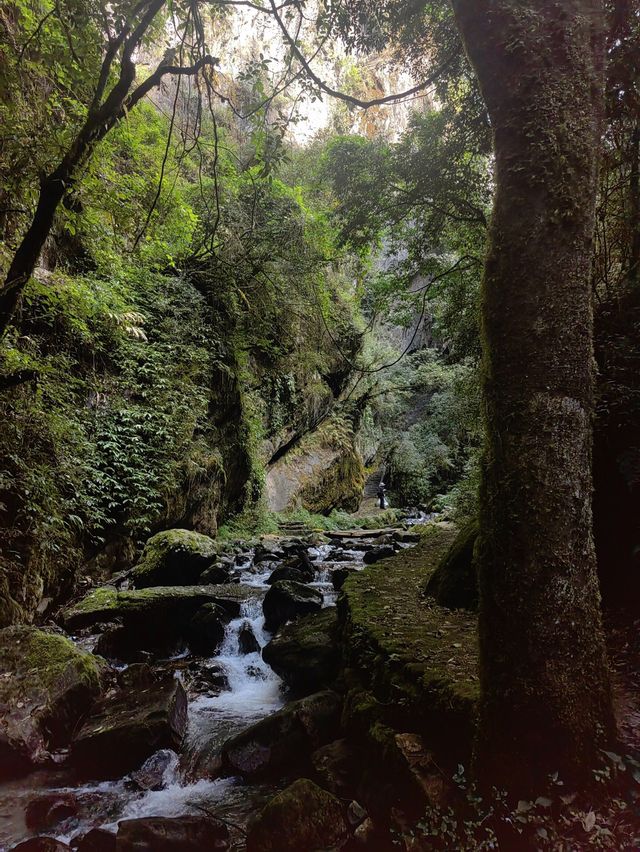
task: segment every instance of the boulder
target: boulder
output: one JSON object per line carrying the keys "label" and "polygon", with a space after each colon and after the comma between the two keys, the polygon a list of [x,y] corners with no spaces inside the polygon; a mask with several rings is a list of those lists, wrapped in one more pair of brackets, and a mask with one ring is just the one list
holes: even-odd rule
{"label": "boulder", "polygon": [[201,606],[207,603],[216,603],[224,612],[226,618],[233,618],[239,616],[242,601],[250,595],[251,590],[241,585],[207,585],[183,587],[177,586],[159,587],[137,590],[119,591],[113,587],[107,586],[95,589],[79,601],[62,611],[61,620],[66,628],[74,631],[99,624],[122,623],[125,627],[148,628],[156,631],[169,625],[171,631],[182,630]]}
{"label": "boulder", "polygon": [[32,831],[40,831],[51,828],[68,817],[75,815],[78,811],[78,804],[74,795],[69,793],[48,793],[37,797],[29,801],[25,810],[25,825]]}
{"label": "boulder", "polygon": [[284,681],[287,685],[300,694],[307,694],[324,688],[333,683],[337,675],[340,659],[340,655],[337,643],[337,611],[334,606],[301,618],[285,626],[263,649],[263,658]]}
{"label": "boulder", "polygon": [[190,650],[195,654],[212,657],[224,640],[225,628],[223,623],[224,613],[217,603],[207,603],[202,605],[190,621],[187,634]]}
{"label": "boulder", "polygon": [[266,581],[268,585],[272,585],[276,582],[281,581],[294,581],[300,583],[308,582],[313,576],[310,578],[303,572],[296,568],[285,565],[281,565],[274,570]]}
{"label": "boulder", "polygon": [[67,744],[78,721],[89,709],[100,692],[104,663],[89,653],[79,650],[68,638],[26,626],[14,626],[0,630],[0,777],[6,777],[31,765],[46,762],[50,750]]}
{"label": "boulder", "polygon": [[72,847],[78,852],[116,852],[116,834],[101,828],[94,828],[85,834],[72,839]]}
{"label": "boulder", "polygon": [[344,585],[349,576],[357,572],[357,568],[345,567],[341,567],[333,570],[331,574],[331,581],[335,591],[340,591]]}
{"label": "boulder", "polygon": [[71,754],[71,761],[85,777],[102,778],[116,777],[135,769],[152,754],[162,748],[179,749],[187,726],[187,701],[183,685],[169,674],[165,673],[151,683],[142,676],[138,686],[109,695],[98,703],[74,737]]}
{"label": "boulder", "polygon": [[366,552],[363,558],[363,562],[368,565],[374,564],[384,559],[387,559],[395,555],[395,548],[390,544],[377,546]]}
{"label": "boulder", "polygon": [[297,771],[307,766],[310,753],[322,745],[336,738],[340,728],[341,698],[333,691],[325,691],[289,704],[281,710],[256,723],[230,739],[224,744],[221,751],[222,771],[230,775],[241,775],[250,780],[281,777],[293,771]]}
{"label": "boulder", "polygon": [[24,841],[12,847],[10,852],[69,852],[70,848],[68,845],[52,837],[43,836],[39,836]]}
{"label": "boulder", "polygon": [[123,820],[119,822],[116,844],[116,852],[205,852],[223,852],[229,848],[229,833],[227,827],[216,819],[200,816],[181,816],[179,817],[152,817]]}
{"label": "boulder", "polygon": [[421,532],[414,530],[398,530],[393,535],[393,539],[400,543],[410,544],[419,543],[421,539]]}
{"label": "boulder", "polygon": [[204,585],[211,584],[215,585],[222,584],[222,585],[231,582],[231,567],[227,564],[217,563],[205,569],[200,576],[198,583]]}
{"label": "boulder", "polygon": [[131,579],[137,589],[155,586],[180,585],[189,585],[196,584],[201,574],[217,557],[217,545],[211,538],[192,531],[180,529],[171,529],[156,534],[147,541],[140,560],[131,573]]}
{"label": "boulder", "polygon": [[311,762],[314,772],[314,776],[323,787],[341,798],[347,798],[353,789],[353,782],[359,763],[347,739],[339,739],[316,750],[311,757]]}
{"label": "boulder", "polygon": [[304,615],[319,611],[322,607],[323,598],[320,592],[302,584],[292,581],[278,581],[271,586],[264,599],[263,604],[266,630],[273,632],[288,621],[298,618]]}
{"label": "boulder", "polygon": [[427,582],[424,594],[434,598],[439,605],[452,609],[464,609],[477,612],[479,601],[477,574],[474,556],[475,546],[479,533],[479,525],[477,521],[473,521],[463,527],[453,544]]}
{"label": "boulder", "polygon": [[162,790],[165,786],[164,778],[166,771],[177,762],[177,756],[175,752],[169,749],[162,749],[149,757],[144,763],[141,768],[131,773],[131,778],[139,789],[150,791]]}
{"label": "boulder", "polygon": [[246,852],[311,852],[315,850],[338,849],[347,842],[350,832],[342,803],[334,796],[307,779],[301,778],[270,800],[249,826]]}
{"label": "boulder", "polygon": [[252,653],[260,653],[260,646],[256,638],[250,623],[247,620],[242,626],[239,632],[239,647],[240,653],[244,655]]}

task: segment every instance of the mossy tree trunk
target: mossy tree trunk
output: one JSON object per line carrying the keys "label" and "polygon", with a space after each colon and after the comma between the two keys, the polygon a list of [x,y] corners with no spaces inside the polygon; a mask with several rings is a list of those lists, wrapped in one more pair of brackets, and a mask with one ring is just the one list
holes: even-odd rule
{"label": "mossy tree trunk", "polygon": [[596,763],[598,748],[613,731],[608,666],[602,632],[592,525],[593,321],[590,271],[603,95],[604,31],[602,3],[597,0],[452,0],[458,25],[481,86],[494,131],[496,195],[483,288],[482,308],[486,441],[481,498],[480,573],[481,715],[476,754],[479,778],[512,790],[534,789],[555,771],[574,778]]}

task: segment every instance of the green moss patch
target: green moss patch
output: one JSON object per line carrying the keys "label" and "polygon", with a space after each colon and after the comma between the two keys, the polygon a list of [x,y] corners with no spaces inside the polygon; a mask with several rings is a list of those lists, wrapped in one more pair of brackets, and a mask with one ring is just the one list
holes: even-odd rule
{"label": "green moss patch", "polygon": [[426,580],[435,570],[455,539],[456,529],[448,525],[434,524],[426,527],[419,544],[348,578],[339,601],[339,609],[344,653],[347,665],[357,673],[364,688],[369,689],[383,705],[392,704],[399,725],[422,733],[431,741],[458,739],[462,748],[469,747],[475,723],[479,693],[478,666],[477,617],[467,611],[445,609],[423,595]]}

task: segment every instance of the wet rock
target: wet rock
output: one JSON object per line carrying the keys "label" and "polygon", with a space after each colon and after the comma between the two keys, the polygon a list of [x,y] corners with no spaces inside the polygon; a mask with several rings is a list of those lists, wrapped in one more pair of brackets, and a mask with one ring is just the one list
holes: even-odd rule
{"label": "wet rock", "polygon": [[350,833],[342,804],[336,797],[320,788],[310,780],[301,778],[270,800],[250,825],[247,840],[247,852],[296,852],[340,848],[349,838]]}
{"label": "wet rock", "polygon": [[308,576],[303,572],[296,568],[291,567],[287,565],[281,565],[274,570],[266,581],[268,585],[272,585],[274,583],[282,580],[287,581],[293,581],[301,583],[309,582]]}
{"label": "wet rock", "polygon": [[260,651],[260,646],[256,638],[250,623],[247,621],[242,626],[239,632],[239,647],[240,653],[245,655],[252,653],[256,653]]}
{"label": "wet rock", "polygon": [[228,564],[216,563],[203,571],[198,582],[201,584],[211,584],[215,585],[220,584],[226,584],[231,582],[231,569]]}
{"label": "wet rock", "polygon": [[138,787],[143,790],[160,790],[164,788],[165,784],[164,779],[165,773],[169,767],[177,761],[177,755],[173,750],[167,749],[163,749],[150,756],[144,763],[141,768],[131,773],[131,778]]}
{"label": "wet rock", "polygon": [[263,658],[285,682],[289,686],[295,691],[301,694],[314,692],[332,684],[337,676],[340,659],[340,655],[337,642],[337,609],[331,607],[304,617],[285,626],[279,632],[263,649]]}
{"label": "wet rock", "polygon": [[182,816],[173,818],[155,817],[126,820],[119,822],[116,848],[117,852],[205,852],[223,852],[229,848],[229,833],[227,827],[216,819],[199,816]]}
{"label": "wet rock", "polygon": [[475,546],[479,533],[479,523],[473,520],[462,529],[453,544],[428,581],[424,591],[426,595],[434,598],[439,605],[452,609],[466,609],[472,611],[478,611],[479,598],[476,565],[474,556]]}
{"label": "wet rock", "polygon": [[351,801],[347,809],[347,818],[351,826],[359,826],[367,817],[367,811],[356,801]]}
{"label": "wet rock", "polygon": [[392,545],[386,544],[374,548],[366,553],[363,558],[364,563],[368,565],[374,564],[382,560],[394,556],[396,551]]}
{"label": "wet rock", "polygon": [[336,795],[344,798],[349,796],[353,789],[353,781],[357,763],[355,755],[347,739],[340,739],[323,746],[311,755],[311,762],[314,772],[314,776],[323,787]]}
{"label": "wet rock", "polygon": [[173,529],[158,533],[147,541],[140,560],[131,573],[131,579],[135,587],[139,589],[155,586],[180,585],[196,584],[201,574],[217,557],[217,545],[211,538],[189,530]]}
{"label": "wet rock", "polygon": [[179,586],[158,587],[128,591],[120,591],[108,586],[95,589],[84,598],[63,611],[60,617],[68,630],[76,630],[102,623],[121,623],[126,627],[154,630],[167,629],[179,633],[202,605],[208,603],[218,604],[229,619],[240,615],[241,603],[251,594],[251,589],[240,585],[207,585],[185,587]]}
{"label": "wet rock", "polygon": [[325,691],[289,704],[282,710],[258,722],[227,741],[221,750],[222,770],[231,775],[240,775],[251,780],[281,777],[292,771],[307,767],[310,753],[321,745],[336,738],[339,730],[341,707],[341,699],[335,692]]}
{"label": "wet rock", "polygon": [[293,581],[278,581],[272,585],[267,593],[263,602],[266,629],[273,632],[288,621],[318,611],[322,608],[322,595],[319,591]]}
{"label": "wet rock", "polygon": [[339,591],[341,590],[349,576],[357,572],[357,568],[344,567],[333,569],[331,576],[331,580],[334,590]]}
{"label": "wet rock", "polygon": [[25,821],[27,828],[33,831],[40,831],[51,828],[71,816],[75,815],[78,811],[78,806],[75,796],[71,794],[52,793],[40,796],[30,801],[25,810]]}
{"label": "wet rock", "polygon": [[190,684],[190,691],[200,694],[216,694],[229,687],[226,671],[219,665],[203,666],[200,663],[197,668],[191,669],[196,673]]}
{"label": "wet rock", "polygon": [[66,745],[76,724],[100,693],[104,664],[91,654],[79,650],[65,637],[45,632],[29,626],[14,626],[0,630],[0,777],[6,777],[31,765],[44,762],[48,756],[49,749]]}
{"label": "wet rock", "polygon": [[174,655],[185,648],[185,640],[179,633],[179,625],[168,622],[155,625],[149,621],[127,627],[121,626],[109,627],[99,636],[93,652],[110,661],[125,663],[144,663],[154,656],[168,657]]}
{"label": "wet rock", "polygon": [[11,848],[11,852],[69,852],[70,848],[68,845],[52,837],[41,836],[28,839]]}
{"label": "wet rock", "polygon": [[72,840],[72,848],[79,852],[116,852],[116,837],[115,833],[99,828],[94,828],[85,834],[77,837]]}
{"label": "wet rock", "polygon": [[133,687],[125,692],[120,691],[108,696],[97,704],[74,738],[70,759],[83,775],[96,778],[113,777],[124,774],[136,768],[153,753],[163,748],[179,749],[186,729],[187,719],[187,699],[181,683],[170,675],[164,673],[158,680],[150,684],[144,681],[138,688]]}
{"label": "wet rock", "polygon": [[261,543],[256,546],[254,552],[254,564],[278,560],[282,560],[286,555],[284,551],[276,545],[271,546]]}
{"label": "wet rock", "polygon": [[192,653],[204,656],[212,656],[221,644],[224,638],[225,629],[222,620],[224,613],[216,603],[208,603],[201,606],[190,622],[187,633],[189,645]]}

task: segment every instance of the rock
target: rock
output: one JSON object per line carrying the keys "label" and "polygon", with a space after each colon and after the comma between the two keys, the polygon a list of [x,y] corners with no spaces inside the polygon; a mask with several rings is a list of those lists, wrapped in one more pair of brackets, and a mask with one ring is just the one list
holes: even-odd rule
{"label": "rock", "polygon": [[99,694],[104,664],[91,654],[77,649],[69,639],[28,626],[14,626],[0,630],[0,777],[7,777],[15,772],[45,761],[50,750],[67,744],[78,721],[88,710]]}
{"label": "rock", "polygon": [[434,598],[439,605],[452,609],[464,609],[476,612],[479,604],[479,597],[474,552],[475,546],[479,533],[479,523],[473,520],[462,529],[450,549],[429,579],[425,588],[425,594]]}
{"label": "rock", "polygon": [[217,563],[208,568],[201,574],[198,582],[205,585],[210,584],[216,585],[221,584],[226,584],[231,582],[231,570],[228,564]]}
{"label": "rock", "polygon": [[326,687],[333,683],[337,675],[340,659],[340,655],[337,643],[337,609],[331,607],[304,617],[285,626],[263,649],[263,658],[284,681],[291,688],[301,694],[313,692]]}
{"label": "rock", "polygon": [[183,629],[202,605],[208,603],[218,604],[229,619],[240,615],[241,603],[251,594],[251,589],[240,585],[182,586],[157,587],[139,590],[119,591],[112,587],[101,587],[93,590],[86,597],[64,610],[61,615],[62,621],[67,629],[76,630],[102,623],[122,622],[126,627],[158,629],[169,625],[168,629],[175,632]]}
{"label": "rock", "polygon": [[27,828],[33,831],[40,831],[51,828],[68,817],[75,815],[78,811],[77,800],[73,794],[57,793],[50,793],[33,798],[28,804],[25,810],[25,821]]}
{"label": "rock", "polygon": [[201,816],[181,816],[172,818],[157,817],[123,820],[119,823],[116,848],[117,852],[206,852],[223,852],[229,848],[229,832],[224,824],[215,819]]}
{"label": "rock", "polygon": [[75,736],[72,746],[71,760],[84,776],[96,778],[115,777],[126,773],[137,767],[152,754],[162,748],[179,749],[187,726],[187,702],[185,692],[180,682],[168,674],[163,674],[158,680],[150,684],[143,680],[139,687],[108,696],[97,704]]}
{"label": "rock", "polygon": [[116,837],[115,833],[99,828],[94,828],[82,836],[78,836],[72,840],[73,848],[78,852],[116,852]]}
{"label": "rock", "polygon": [[271,547],[267,546],[263,543],[257,545],[254,551],[254,555],[253,560],[255,565],[260,563],[283,559],[286,554],[282,549],[275,545]]}
{"label": "rock", "polygon": [[190,691],[200,694],[216,694],[229,687],[227,674],[223,668],[217,664],[206,666],[198,664],[194,678],[189,685]]}
{"label": "rock", "polygon": [[260,646],[256,638],[250,623],[247,620],[242,626],[239,632],[239,649],[241,654],[260,653]]}
{"label": "rock", "polygon": [[28,839],[12,847],[10,852],[69,852],[70,848],[68,845],[52,837],[41,836]]}
{"label": "rock", "polygon": [[131,773],[131,778],[140,789],[149,791],[160,790],[165,787],[164,777],[166,772],[169,767],[177,762],[177,755],[173,750],[167,749],[162,749],[149,757],[144,763],[141,768]]}
{"label": "rock", "polygon": [[178,627],[169,621],[155,626],[149,621],[129,627],[118,626],[114,627],[108,627],[99,636],[94,649],[94,653],[103,657],[108,660],[123,663],[145,663],[152,655],[164,657],[172,656],[185,648],[185,640],[178,632]]}
{"label": "rock", "polygon": [[189,530],[173,529],[158,533],[147,541],[140,560],[131,573],[131,579],[135,587],[139,589],[155,586],[182,585],[196,584],[201,574],[217,557],[217,545],[211,538]]}
{"label": "rock", "polygon": [[351,826],[359,826],[367,817],[367,811],[356,801],[351,801],[347,810],[347,818]]}
{"label": "rock", "polygon": [[272,585],[267,593],[263,602],[266,629],[273,632],[286,622],[307,614],[318,611],[322,608],[323,597],[319,591],[293,581],[278,581]]}
{"label": "rock", "polygon": [[365,554],[363,558],[364,563],[368,565],[376,563],[382,560],[394,556],[396,551],[392,545],[387,544],[375,547],[367,552]]}
{"label": "rock", "polygon": [[340,848],[347,840],[350,833],[342,804],[335,796],[323,790],[308,779],[301,778],[270,800],[250,825],[247,840],[247,852],[310,852],[332,848]]}
{"label": "rock", "polygon": [[311,762],[314,772],[314,776],[323,787],[336,795],[345,798],[349,796],[353,789],[353,783],[354,771],[358,764],[353,751],[346,739],[339,739],[324,746],[314,751],[311,757]]}
{"label": "rock", "polygon": [[340,722],[341,700],[335,692],[325,691],[289,704],[285,708],[258,722],[227,741],[221,751],[222,769],[231,775],[240,775],[251,780],[267,778],[276,778],[306,766],[311,752],[337,736]]}
{"label": "rock", "polygon": [[224,638],[225,629],[222,620],[224,613],[218,605],[214,603],[203,604],[190,621],[187,635],[190,649],[195,654],[208,657],[212,656],[221,644]]}
{"label": "rock", "polygon": [[308,578],[307,575],[298,569],[285,565],[281,565],[274,570],[266,581],[269,586],[279,581],[294,581],[300,583],[308,582]]}
{"label": "rock", "polygon": [[334,590],[339,591],[341,590],[349,576],[357,572],[357,568],[344,567],[333,569],[331,575],[331,579]]}
{"label": "rock", "polygon": [[413,530],[397,530],[393,535],[394,540],[400,543],[419,543],[421,539],[421,535],[420,532]]}

